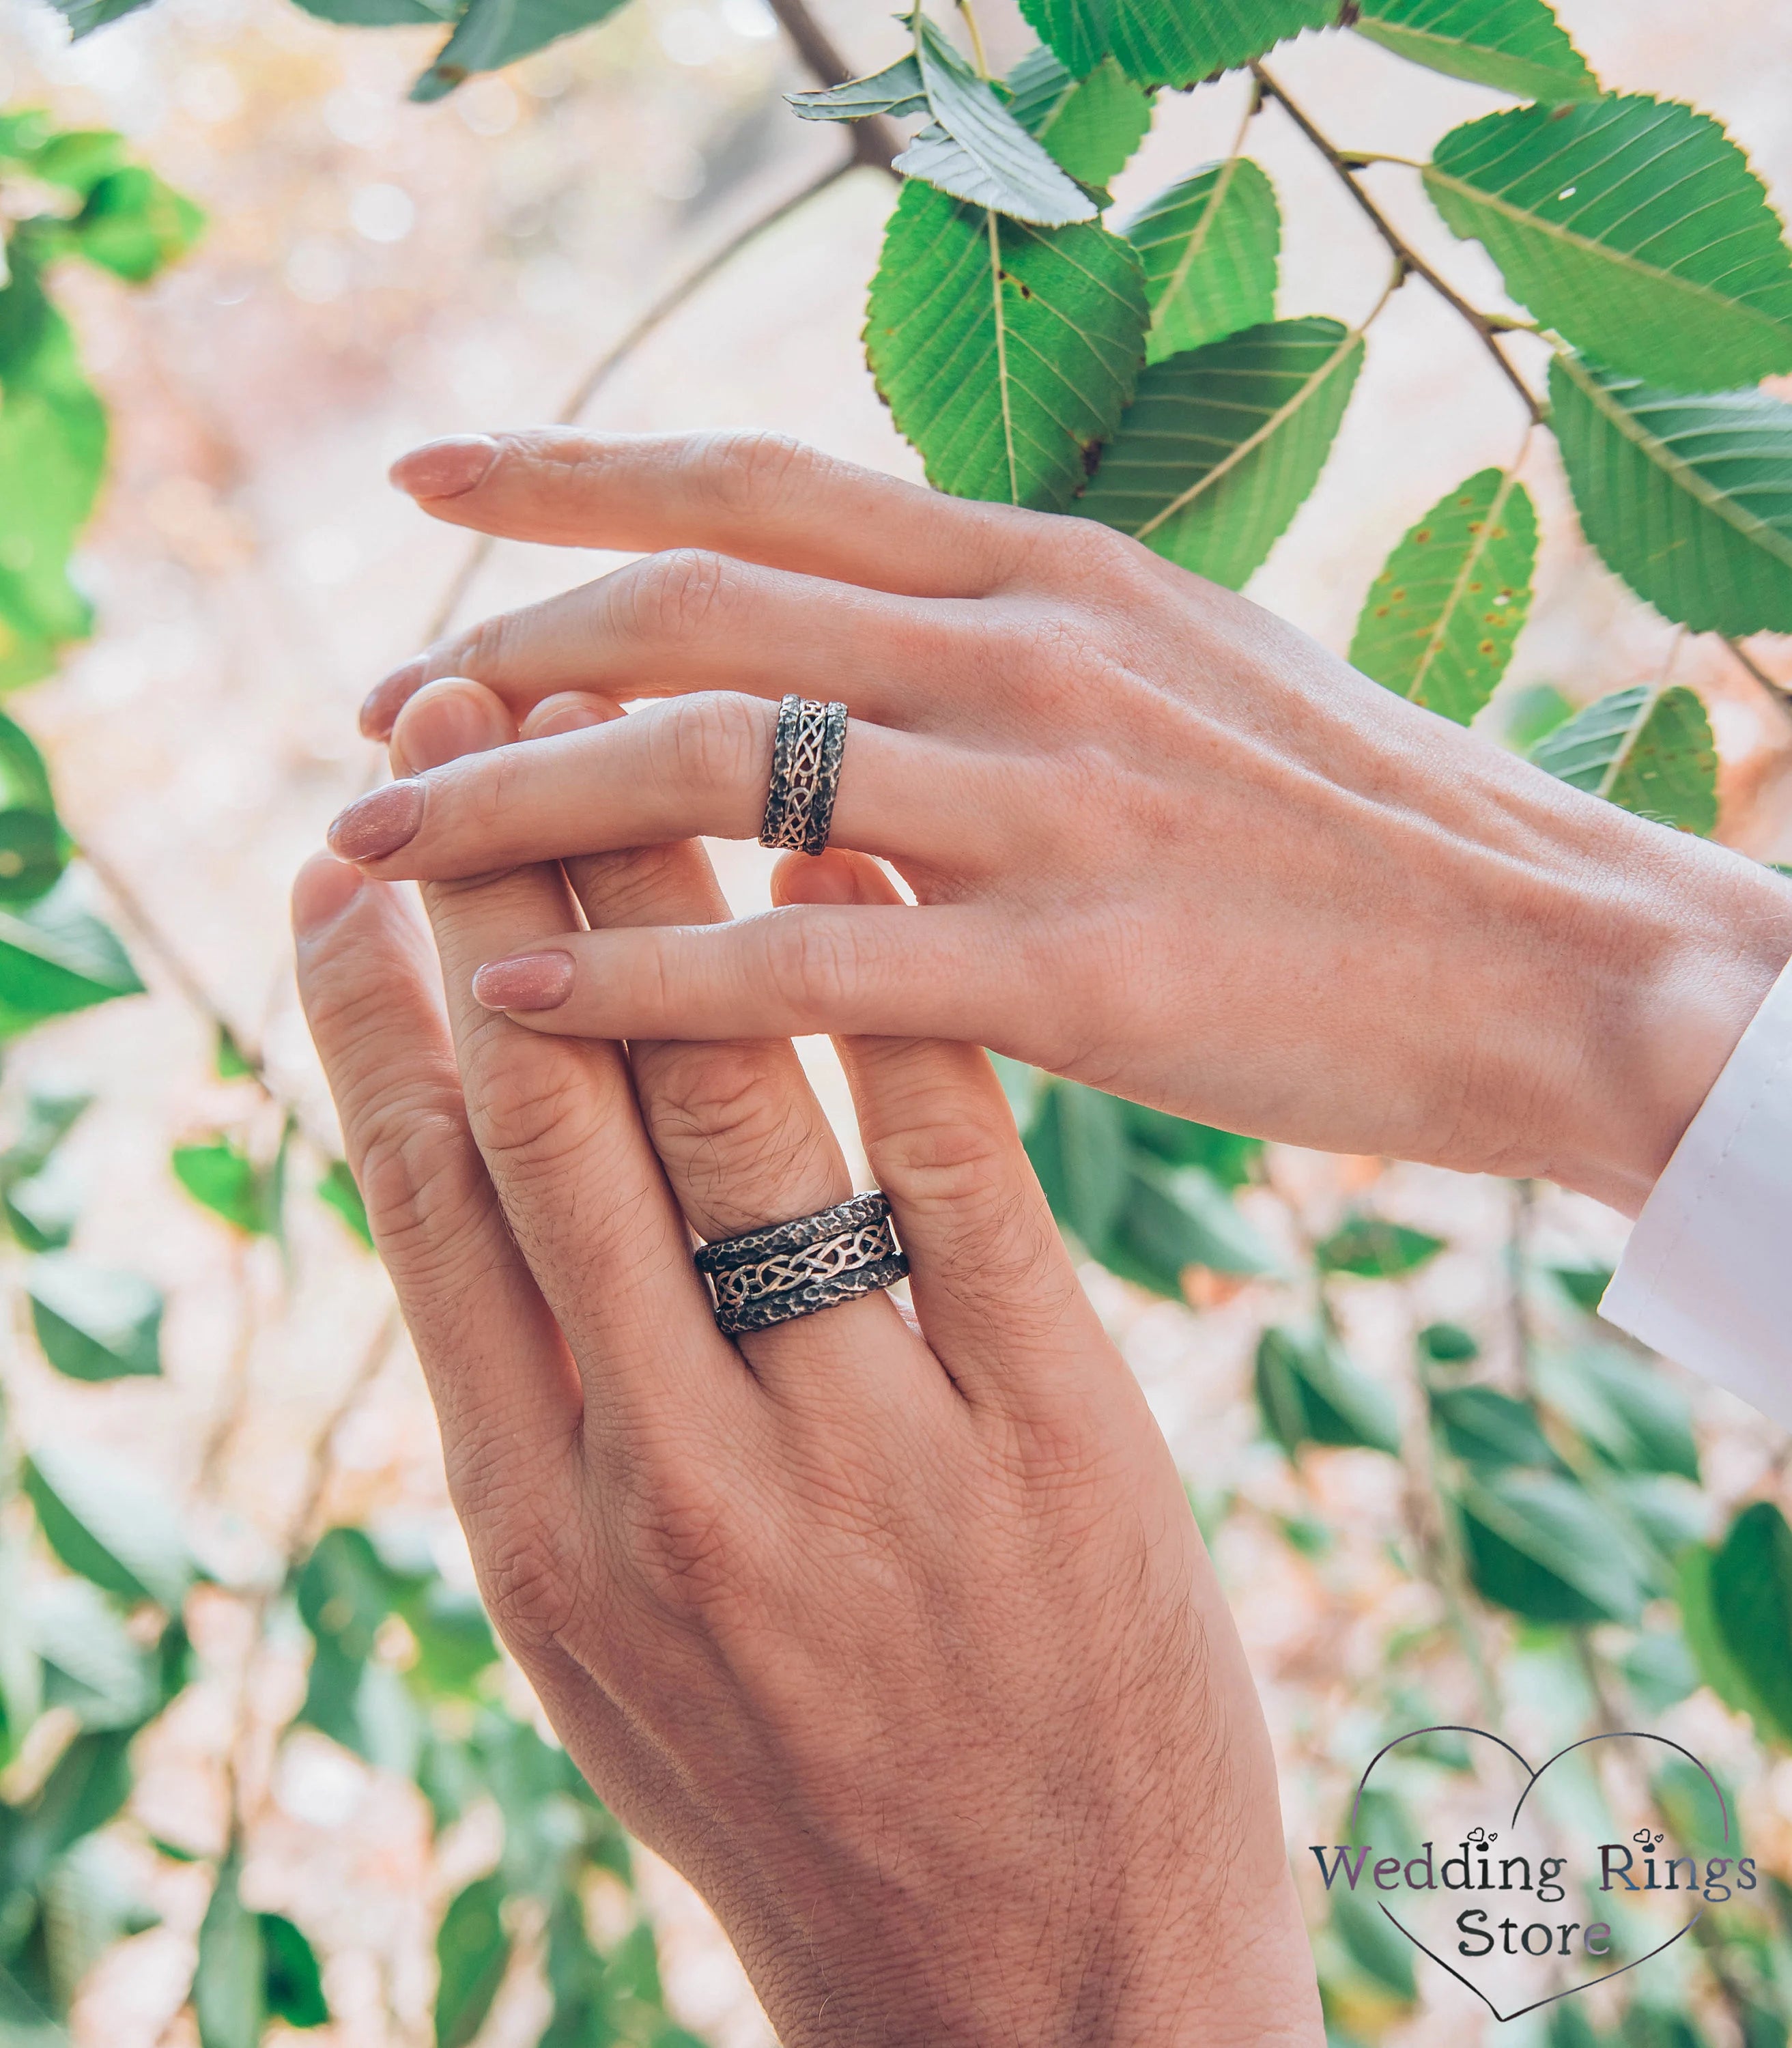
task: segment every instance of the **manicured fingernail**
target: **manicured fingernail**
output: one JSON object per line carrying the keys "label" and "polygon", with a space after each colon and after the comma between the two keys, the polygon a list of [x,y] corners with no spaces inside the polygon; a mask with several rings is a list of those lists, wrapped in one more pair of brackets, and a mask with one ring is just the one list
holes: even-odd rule
{"label": "manicured fingernail", "polygon": [[389,739],[399,711],[424,681],[426,658],[419,655],[395,669],[376,685],[364,701],[358,716],[361,731],[368,739],[383,740]]}
{"label": "manicured fingernail", "polygon": [[413,838],[422,820],[426,796],[422,782],[408,778],[391,782],[363,797],[343,811],[330,826],[327,836],[332,851],[343,859],[362,863],[384,858],[402,848]]}
{"label": "manicured fingernail", "polygon": [[390,466],[389,479],[398,488],[418,498],[439,498],[461,495],[480,483],[496,460],[499,451],[496,441],[487,436],[458,436],[441,438],[405,453]]}
{"label": "manicured fingernail", "polygon": [[291,907],[294,933],[302,941],[312,938],[343,913],[359,893],[363,880],[358,870],[326,853],[313,855],[296,876],[293,886]]}
{"label": "manicured fingernail", "polygon": [[473,977],[472,992],[476,1000],[488,1009],[539,1012],[559,1007],[572,992],[575,972],[573,957],[563,949],[551,949],[536,953],[510,957],[483,965]]}

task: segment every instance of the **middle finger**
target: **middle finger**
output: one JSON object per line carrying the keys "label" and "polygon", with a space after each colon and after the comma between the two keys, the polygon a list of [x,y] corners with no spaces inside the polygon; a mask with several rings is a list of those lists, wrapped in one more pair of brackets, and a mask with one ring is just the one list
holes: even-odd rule
{"label": "middle finger", "polygon": [[[770,775],[778,707],[757,697],[713,692],[646,707],[624,720],[465,757],[382,787],[347,809],[330,828],[332,850],[385,879],[463,879],[522,864],[708,836],[751,840],[761,825]],[[850,724],[829,839],[834,845],[962,875],[982,871],[995,857],[988,762],[941,741],[854,719]]]}
{"label": "middle finger", "polygon": [[723,686],[765,695],[847,696],[855,713],[896,721],[921,708],[915,683],[949,647],[956,652],[955,673],[967,672],[962,650],[987,615],[977,600],[912,599],[759,565],[696,549],[676,549],[645,557],[591,583],[448,636],[382,680],[363,708],[362,723],[370,736],[386,737],[407,698],[429,681],[462,675],[484,682],[519,716],[549,694],[575,690],[628,700]]}

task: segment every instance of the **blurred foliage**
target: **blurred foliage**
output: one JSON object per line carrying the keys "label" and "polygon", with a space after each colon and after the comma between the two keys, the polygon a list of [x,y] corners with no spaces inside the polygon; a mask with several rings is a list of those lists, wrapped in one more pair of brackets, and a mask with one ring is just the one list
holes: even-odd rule
{"label": "blurred foliage", "polygon": [[[807,119],[921,117],[873,289],[867,351],[881,391],[939,487],[1103,518],[1187,567],[1242,585],[1318,481],[1349,403],[1367,323],[1275,319],[1282,212],[1268,176],[1243,152],[1189,171],[1115,232],[1106,189],[1149,130],[1154,96],[1255,60],[1302,29],[1356,33],[1430,69],[1532,103],[1460,124],[1419,174],[1451,231],[1479,242],[1552,349],[1550,425],[1588,538],[1639,596],[1691,631],[1792,631],[1792,407],[1755,385],[1792,368],[1792,255],[1744,156],[1711,118],[1644,95],[1606,95],[1544,1],[1022,0],[1040,45],[997,81],[917,12],[910,53],[874,77],[795,96]],[[1408,1371],[1397,1385],[1352,1356],[1339,1304],[1352,1288],[1410,1288],[1451,1246],[1370,1203],[1308,1242],[1257,1141],[1000,1063],[1053,1212],[1087,1255],[1157,1297],[1193,1304],[1251,1286],[1278,1305],[1257,1345],[1254,1387],[1263,1437],[1303,1484],[1321,1457],[1401,1458],[1425,1503],[1398,1561],[1437,1594],[1429,1630],[1483,1670],[1486,1642],[1582,1670],[1592,1696],[1647,1717],[1706,1685],[1769,1746],[1792,1747],[1792,1531],[1772,1501],[1752,1500],[1713,1533],[1686,1403],[1650,1360],[1597,1333],[1604,1271],[1539,1263],[1514,1228],[1515,1343],[1416,1315]],[[541,2048],[696,2048],[665,2011],[652,1929],[632,1897],[630,1846],[560,1750],[522,1716],[479,1604],[359,1527],[301,1534],[257,1613],[309,1643],[299,1727],[417,1785],[440,1831],[481,1807],[502,1818],[498,1860],[447,1900],[435,1936],[436,2048],[473,2042],[513,1969],[538,1967],[551,2007]],[[52,2042],[94,1961],[153,1920],[106,1850],[131,1821],[132,1744],[195,1679],[183,1609],[203,1579],[176,1508],[136,1470],[77,1440],[25,1442],[0,1422],[0,2042]],[[58,266],[80,262],[142,285],[194,242],[201,216],[110,132],[64,130],[29,110],[0,117],[6,271],[0,293],[0,691],[41,679],[91,623],[71,560],[104,476],[107,422],[55,297]],[[1464,724],[1488,707],[1529,615],[1539,525],[1517,453],[1464,479],[1391,542],[1356,627],[1352,658],[1386,687]],[[79,1096],[27,1100],[0,1156],[0,1202],[23,1313],[49,1367],[88,1386],[161,1373],[161,1295],[149,1280],[77,1256]],[[22,727],[0,716],[0,1039],[141,988],[122,946],[93,912],[40,754]],[[1621,689],[1577,712],[1549,685],[1517,694],[1503,714],[1505,742],[1573,786],[1681,829],[1709,833],[1717,819],[1716,759],[1699,698],[1662,684]],[[149,1846],[212,1872],[190,2000],[202,2048],[258,2048],[270,2030],[327,2024],[329,1968],[303,1926],[245,1897],[246,1817],[235,1805],[224,1839]],[[246,1121],[175,1147],[170,1179],[236,1237],[283,1243],[292,1202],[319,1200],[370,1247],[367,1213],[345,1162],[310,1154],[289,1114],[270,1147]],[[301,0],[313,14],[363,27],[440,23],[445,41],[412,95],[423,101],[616,12],[622,0]],[[1410,2021],[1418,1996],[1412,1949],[1352,1896],[1339,1895],[1316,1941],[1332,2039],[1368,2042]],[[1792,1891],[1776,1881],[1695,1957],[1744,2048],[1784,2048],[1792,2007]],[[1700,2048],[1703,2020],[1637,1992],[1615,2034],[1563,2006],[1546,2023],[1550,2048]],[[1339,1535],[1312,1497],[1275,1527],[1302,1569],[1322,1570]],[[1378,1841],[1414,1839],[1398,1773],[1359,1816]],[[1668,1771],[1654,1794],[1681,1840],[1704,1825],[1690,1789]],[[1382,1705],[1394,1731],[1424,1723],[1427,1705],[1391,1670]],[[148,0],[58,0],[80,36]],[[1407,1773],[1468,1767],[1447,1732],[1412,1744]],[[220,1027],[217,1076],[262,1087],[256,1058]],[[1234,1503],[1196,1501],[1211,1540]],[[1358,166],[1321,142],[1338,177]]]}

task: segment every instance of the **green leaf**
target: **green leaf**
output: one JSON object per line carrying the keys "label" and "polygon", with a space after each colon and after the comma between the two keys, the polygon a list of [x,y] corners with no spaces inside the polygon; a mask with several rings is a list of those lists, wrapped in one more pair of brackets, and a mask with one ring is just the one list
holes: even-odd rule
{"label": "green leaf", "polygon": [[1274,1253],[1217,1181],[1197,1166],[1168,1172],[1154,1163],[1135,1163],[1128,1177],[1125,1197],[1100,1255],[1115,1270],[1172,1299],[1183,1299],[1182,1275],[1191,1266],[1225,1274],[1250,1275],[1268,1271],[1276,1264]]}
{"label": "green leaf", "polygon": [[215,1049],[214,1067],[218,1077],[225,1080],[253,1077],[256,1071],[255,1066],[245,1053],[237,1038],[228,1026],[221,1023],[218,1026]]}
{"label": "green leaf", "polygon": [[1773,1712],[1759,1695],[1740,1665],[1732,1657],[1715,1612],[1712,1580],[1718,1549],[1695,1543],[1683,1553],[1680,1561],[1678,1593],[1684,1638],[1700,1678],[1732,1711],[1751,1715],[1763,1732],[1775,1727]]}
{"label": "green leaf", "polygon": [[105,1589],[130,1600],[152,1600],[171,1612],[178,1609],[194,1573],[173,1506],[140,1469],[90,1444],[45,1442],[38,1445],[24,1469],[24,1481],[45,1538],[67,1567]]}
{"label": "green leaf", "polygon": [[1687,1400],[1658,1370],[1627,1353],[1587,1348],[1570,1355],[1549,1354],[1538,1364],[1545,1396],[1614,1467],[1631,1472],[1673,1475],[1697,1484],[1700,1478],[1699,1459]]}
{"label": "green leaf", "polygon": [[280,1224],[280,1177],[270,1168],[260,1168],[230,1138],[222,1136],[208,1145],[176,1147],[171,1156],[172,1170],[184,1188],[197,1201],[247,1235],[277,1235]]}
{"label": "green leaf", "polygon": [[1625,1680],[1639,1706],[1647,1714],[1658,1716],[1695,1690],[1700,1682],[1700,1674],[1682,1636],[1658,1629],[1642,1633],[1625,1654],[1621,1666]]}
{"label": "green leaf", "polygon": [[1104,56],[1112,53],[1126,74],[1143,85],[1192,87],[1213,75],[1251,62],[1279,41],[1305,29],[1329,27],[1340,17],[1340,0],[1021,0],[1021,11],[1031,27],[1076,76],[1085,76]]}
{"label": "green leaf", "polygon": [[1327,319],[1309,318],[1262,324],[1148,367],[1077,509],[1140,540],[1178,564],[1233,588],[1240,588],[1262,563],[1319,478],[1363,359],[1362,336]]}
{"label": "green leaf", "polygon": [[1758,1732],[1792,1746],[1792,1529],[1773,1502],[1759,1499],[1741,1510],[1711,1561],[1709,1584],[1712,1613],[1723,1651],[1744,1680],[1768,1724]]}
{"label": "green leaf", "polygon": [[1439,1321],[1428,1325],[1419,1331],[1416,1342],[1424,1356],[1436,1363],[1449,1364],[1469,1363],[1480,1356],[1480,1346],[1471,1332],[1456,1324]]}
{"label": "green leaf", "polygon": [[82,211],[68,227],[68,237],[75,253],[130,281],[145,282],[194,246],[204,228],[205,215],[197,206],[144,166],[128,165],[99,179],[91,186]]}
{"label": "green leaf", "polygon": [[151,1659],[133,1638],[114,1603],[88,1581],[59,1573],[33,1585],[27,1597],[25,1617],[33,1646],[45,1666],[45,1704],[68,1708],[88,1729],[135,1729],[158,1711],[159,1701]]}
{"label": "green leaf", "polygon": [[1490,467],[1476,473],[1441,499],[1403,537],[1368,592],[1350,649],[1349,661],[1372,679],[1461,724],[1468,724],[1488,701],[1504,673],[1530,608],[1537,541],[1536,516],[1529,494],[1512,475]]}
{"label": "green leaf", "polygon": [[78,1735],[64,1750],[34,1798],[24,1809],[0,1809],[5,1819],[6,1879],[16,1892],[41,1887],[57,1862],[76,1845],[112,1820],[122,1809],[131,1790],[129,1731],[111,1730]]}
{"label": "green leaf", "polygon": [[1742,636],[1761,630],[1792,631],[1792,405],[1760,393],[1742,391],[1687,397],[1651,388],[1573,356],[1557,356],[1550,367],[1552,419],[1582,528],[1609,567],[1666,617],[1694,630]]}
{"label": "green leaf", "polygon": [[1317,1330],[1271,1326],[1260,1339],[1255,1360],[1255,1390],[1260,1411],[1267,1432],[1291,1457],[1306,1442],[1331,1447],[1366,1447],[1397,1455],[1399,1439],[1397,1414],[1387,1391],[1352,1367],[1330,1337]]}
{"label": "green leaf", "polygon": [[1437,72],[1494,87],[1517,97],[1550,103],[1595,97],[1600,91],[1599,83],[1544,0],[1363,0],[1355,25],[1358,33],[1405,58]]}
{"label": "green leaf", "polygon": [[1465,1484],[1456,1500],[1469,1575],[1484,1598],[1529,1619],[1546,1623],[1584,1625],[1602,1620],[1635,1621],[1646,1596],[1633,1557],[1599,1503],[1570,1478],[1548,1472],[1486,1470]]}
{"label": "green leaf", "polygon": [[453,19],[457,10],[451,0],[297,0],[297,4],[315,17],[339,24],[358,26],[377,26],[438,24]]}
{"label": "green leaf", "polygon": [[150,4],[150,0],[55,0],[55,4],[69,22],[73,39],[79,40],[98,29]]}
{"label": "green leaf", "polygon": [[473,74],[497,70],[564,37],[597,25],[616,12],[626,0],[471,0],[434,62],[415,82],[409,96],[413,102],[429,103],[440,99]]}
{"label": "green leaf", "polygon": [[1360,1216],[1348,1222],[1315,1247],[1315,1256],[1321,1271],[1343,1273],[1369,1278],[1396,1278],[1416,1270],[1444,1248],[1445,1241],[1425,1232],[1379,1218]]}
{"label": "green leaf", "polygon": [[54,885],[67,867],[72,848],[68,836],[53,813],[14,807],[0,810],[0,903],[25,904],[41,898]]}
{"label": "green leaf", "polygon": [[1548,1269],[1577,1306],[1588,1314],[1595,1313],[1613,1276],[1613,1269],[1607,1267],[1573,1267],[1557,1266]]}
{"label": "green leaf", "polygon": [[1198,1166],[1225,1188],[1234,1189],[1253,1181],[1264,1149],[1263,1140],[1225,1131],[1122,1099],[1120,1107],[1128,1142],[1173,1166]]}
{"label": "green leaf", "polygon": [[1123,232],[1140,254],[1154,318],[1146,346],[1151,363],[1274,320],[1281,233],[1279,211],[1269,177],[1251,159],[1235,156],[1196,172],[1164,190],[1128,223]]}
{"label": "green leaf", "polygon": [[[17,645],[0,645],[0,685],[11,688],[33,679],[29,647],[81,637],[90,626],[89,607],[67,578],[68,557],[92,508],[105,464],[107,429],[103,408],[82,370],[70,330],[45,294],[22,229],[13,236],[11,280],[0,293],[0,383],[6,393],[0,410],[0,619]],[[22,669],[13,665],[21,649],[26,650]]]}
{"label": "green leaf", "polygon": [[393,1611],[396,1592],[393,1579],[363,1530],[340,1527],[330,1530],[320,1539],[296,1577],[294,1589],[301,1618],[314,1639],[315,1647],[305,1698],[297,1718],[358,1754],[369,1755],[373,1744],[363,1717],[362,1684],[380,1625]]}
{"label": "green leaf", "polygon": [[1638,815],[1689,832],[1709,835],[1717,820],[1716,759],[1709,723],[1701,700],[1691,690],[1679,686],[1658,692],[1654,686],[1643,685],[1612,692],[1552,731],[1530,754],[1532,762],[1576,788],[1605,798]]}
{"label": "green leaf", "polygon": [[14,720],[0,713],[0,788],[7,807],[54,813],[55,805],[49,773],[40,750],[27,732]]}
{"label": "green leaf", "polygon": [[80,907],[67,880],[41,901],[21,910],[0,910],[0,1038],[14,1035],[50,1016],[68,1014],[142,991],[142,985],[116,937],[103,924]]}
{"label": "green leaf", "polygon": [[345,1161],[333,1160],[316,1187],[318,1198],[339,1215],[349,1228],[368,1249],[373,1248],[374,1241],[365,1206],[352,1173]]}
{"label": "green leaf", "polygon": [[924,180],[944,192],[1019,221],[1051,228],[1095,219],[1098,208],[1004,107],[988,81],[978,78],[928,16],[921,17],[917,60],[932,120],[891,166],[905,176]]}
{"label": "green leaf", "polygon": [[258,1919],[242,1903],[239,1892],[240,1860],[234,1852],[221,1865],[200,1933],[192,2000],[202,2048],[259,2048],[264,2019],[264,1957]]}
{"label": "green leaf", "polygon": [[1433,1389],[1429,1394],[1431,1411],[1450,1453],[1468,1463],[1483,1466],[1515,1466],[1554,1470],[1559,1462],[1543,1436],[1534,1407],[1487,1386],[1471,1386]]}
{"label": "green leaf", "polygon": [[91,1100],[88,1096],[35,1093],[29,1098],[25,1122],[17,1138],[0,1157],[0,1202],[15,1238],[29,1251],[47,1252],[60,1249],[71,1238],[79,1208],[79,1189],[57,1152],[62,1140]]}
{"label": "green leaf", "polygon": [[1130,1167],[1123,1111],[1117,1099],[1074,1083],[1055,1080],[1047,1086],[1038,1113],[1026,1135],[1026,1149],[1055,1216],[1097,1257],[1102,1255],[1129,1191]]}
{"label": "green leaf", "polygon": [[1509,292],[1547,326],[1612,368],[1679,390],[1727,390],[1792,368],[1792,258],[1760,181],[1717,122],[1685,106],[1643,95],[1613,95],[1573,105],[1524,107],[1495,114],[1453,130],[1440,141],[1423,175],[1427,192],[1454,233],[1480,240],[1499,268]]}
{"label": "green leaf", "polygon": [[1111,59],[1105,59],[1080,80],[1074,78],[1049,47],[1041,45],[1028,53],[1007,76],[1010,115],[1072,178],[1086,185],[1104,188],[1124,167],[1150,127],[1152,95],[1127,79]]}
{"label": "green leaf", "polygon": [[45,1957],[57,2009],[67,2012],[89,1972],[119,1940],[159,1924],[159,1916],[145,1905],[136,1889],[118,1844],[91,1835],[75,1845],[48,1874],[42,1890],[42,1925]]}
{"label": "green leaf", "polygon": [[801,91],[784,95],[800,118],[820,121],[852,121],[872,117],[905,118],[927,111],[927,103],[919,65],[912,52],[879,72],[823,89]]}
{"label": "green leaf", "polygon": [[328,2023],[331,2016],[322,1986],[320,1965],[309,1940],[292,1921],[278,1914],[262,1913],[256,1916],[263,1957],[263,2003],[269,2015],[297,2029],[308,2029]]}
{"label": "green leaf", "polygon": [[436,1941],[440,1981],[436,2003],[435,2035],[436,2048],[464,2048],[480,2031],[508,1968],[510,1945],[499,1914],[505,1895],[502,1879],[495,1874],[475,1881],[458,1895],[449,1906]]}
{"label": "green leaf", "polygon": [[925,184],[909,183],[892,213],[870,298],[865,343],[872,374],[898,429],[921,453],[930,482],[945,492],[1049,510],[1063,508],[1084,477],[1088,454],[1114,428],[1134,387],[1148,319],[1142,277],[1131,245],[1092,224],[1045,232],[952,200]]}
{"label": "green leaf", "polygon": [[161,1373],[159,1340],[164,1304],[161,1293],[149,1280],[127,1270],[98,1266],[65,1256],[51,1255],[35,1261],[26,1281],[34,1332],[48,1362],[67,1378],[102,1383],[130,1376],[157,1376]]}

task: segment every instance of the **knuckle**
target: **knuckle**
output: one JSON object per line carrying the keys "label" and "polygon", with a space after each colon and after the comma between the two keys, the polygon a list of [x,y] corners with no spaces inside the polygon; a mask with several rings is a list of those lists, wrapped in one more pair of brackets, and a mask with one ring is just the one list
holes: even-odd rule
{"label": "knuckle", "polygon": [[855,925],[824,911],[806,908],[797,912],[775,912],[765,921],[768,982],[785,993],[800,1017],[820,1022],[839,1017],[848,1001],[859,992],[867,964]]}
{"label": "knuckle", "polygon": [[661,758],[652,766],[674,787],[700,796],[750,783],[762,786],[767,770],[769,752],[763,708],[754,700],[727,692],[704,692],[676,700],[654,717],[652,735]]}
{"label": "knuckle", "polygon": [[1062,530],[1055,538],[1059,560],[1065,571],[1107,595],[1129,596],[1148,584],[1156,589],[1160,572],[1153,566],[1159,560],[1138,541],[1109,526],[1088,518],[1069,518],[1061,521]]}
{"label": "knuckle", "polygon": [[762,1196],[795,1175],[824,1171],[830,1142],[821,1120],[810,1113],[808,1097],[790,1086],[788,1070],[762,1047],[744,1045],[692,1047],[658,1069],[647,1106],[653,1146],[669,1168],[708,1202],[721,1200],[732,1210],[744,1189]]}
{"label": "knuckle", "polygon": [[669,550],[647,557],[618,574],[610,586],[611,624],[623,638],[637,642],[683,642],[700,634],[733,590],[736,572],[724,557],[702,549],[685,548]]}
{"label": "knuckle", "polygon": [[582,1583],[588,1575],[572,1571],[562,1553],[563,1535],[545,1513],[539,1490],[523,1483],[489,1476],[476,1465],[456,1473],[453,1490],[471,1524],[480,1532],[479,1570],[482,1595],[499,1633],[506,1642],[521,1652],[552,1643],[564,1635],[594,1588]]}
{"label": "knuckle", "polygon": [[487,1162],[514,1176],[555,1173],[585,1148],[593,1120],[593,1104],[587,1074],[576,1048],[531,1035],[520,1044],[515,1026],[508,1026],[474,1051],[467,1063],[466,1091],[467,1112],[479,1146]]}
{"label": "knuckle", "polygon": [[514,638],[514,614],[498,613],[485,618],[438,646],[430,657],[430,674],[434,679],[462,675],[478,681],[502,676]]}
{"label": "knuckle", "polygon": [[359,1181],[371,1228],[388,1263],[409,1281],[421,1283],[435,1273],[464,1264],[470,1238],[487,1211],[488,1197],[459,1119],[413,1088],[400,1088],[378,1104],[362,1127]]}
{"label": "knuckle", "polygon": [[767,430],[727,432],[703,437],[692,448],[700,485],[706,495],[723,510],[734,514],[758,515],[776,507],[812,480],[823,461],[816,451],[792,437]]}

